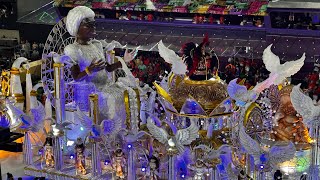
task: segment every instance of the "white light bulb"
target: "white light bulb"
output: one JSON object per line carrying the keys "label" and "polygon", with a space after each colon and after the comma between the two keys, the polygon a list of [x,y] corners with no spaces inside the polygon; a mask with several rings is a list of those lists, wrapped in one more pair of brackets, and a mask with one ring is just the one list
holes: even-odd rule
{"label": "white light bulb", "polygon": [[168,142],[169,146],[174,147],[175,145],[174,141],[171,139],[170,138]]}

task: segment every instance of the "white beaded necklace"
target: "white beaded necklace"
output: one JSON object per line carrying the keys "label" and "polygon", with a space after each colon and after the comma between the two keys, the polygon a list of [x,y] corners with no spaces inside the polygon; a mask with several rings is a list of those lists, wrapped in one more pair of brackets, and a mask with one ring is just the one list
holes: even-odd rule
{"label": "white beaded necklace", "polygon": [[90,42],[88,43],[90,44],[84,45],[80,44],[77,42],[74,44],[80,49],[82,53],[82,57],[85,58],[85,59],[90,61],[90,62],[95,59],[100,60],[100,59],[105,60],[105,58],[103,52],[100,50],[99,50],[97,46]]}

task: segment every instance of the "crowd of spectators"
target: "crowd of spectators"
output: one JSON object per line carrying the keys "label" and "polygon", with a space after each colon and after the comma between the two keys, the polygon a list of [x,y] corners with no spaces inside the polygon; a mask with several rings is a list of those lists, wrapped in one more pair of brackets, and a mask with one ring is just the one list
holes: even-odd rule
{"label": "crowd of spectators", "polygon": [[37,60],[41,59],[42,55],[43,47],[44,49],[44,45],[43,43],[39,43],[35,42],[31,43],[27,40],[21,40],[21,42],[19,46],[15,49],[15,58],[20,57],[24,57],[30,60]]}
{"label": "crowd of spectators", "polygon": [[236,58],[228,58],[228,63],[221,74],[221,78],[226,80],[227,83],[236,78],[240,79],[239,80],[239,81],[244,80],[244,85],[248,88],[252,87],[250,86],[255,86],[257,83],[262,81],[268,78],[269,73],[265,67],[263,63],[257,60],[246,59],[244,58],[240,59]]}
{"label": "crowd of spectators", "polygon": [[270,14],[273,29],[274,28],[289,29],[293,29],[312,30],[319,30],[320,22],[319,16],[320,14],[312,13],[297,13],[281,12],[277,13],[275,12]]}
{"label": "crowd of spectators", "polygon": [[136,59],[130,62],[130,64],[128,65],[132,72],[135,77],[146,84],[152,85],[152,82],[156,81],[160,81],[165,74],[166,70],[168,73],[170,70],[170,65],[163,60],[159,55],[158,52],[139,52],[139,53]]}
{"label": "crowd of spectators", "polygon": [[311,97],[312,97],[314,104],[320,105],[320,74],[319,70],[320,68],[320,64],[315,64],[313,71],[308,74],[304,80],[304,82],[302,83],[304,86],[304,88],[309,95]]}

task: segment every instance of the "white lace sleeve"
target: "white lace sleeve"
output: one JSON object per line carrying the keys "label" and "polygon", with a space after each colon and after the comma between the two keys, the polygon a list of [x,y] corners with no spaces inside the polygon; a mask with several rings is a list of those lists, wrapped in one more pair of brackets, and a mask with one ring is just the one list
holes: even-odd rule
{"label": "white lace sleeve", "polygon": [[66,63],[70,65],[70,66],[77,65],[79,63],[79,59],[76,50],[75,46],[72,44],[70,44],[66,46],[64,50],[64,54],[70,57],[70,59]]}

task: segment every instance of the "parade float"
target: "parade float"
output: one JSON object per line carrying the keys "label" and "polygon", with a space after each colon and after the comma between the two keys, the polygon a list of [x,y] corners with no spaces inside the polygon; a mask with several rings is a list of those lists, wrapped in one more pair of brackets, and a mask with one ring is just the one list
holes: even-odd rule
{"label": "parade float", "polygon": [[[86,40],[84,34],[78,34],[94,26],[94,13],[88,8],[81,6],[72,10],[66,19],[62,19],[52,30],[45,45],[42,68],[42,80],[40,84],[33,87],[31,78],[27,76],[26,86],[26,110],[19,74],[22,63],[29,63],[25,58],[17,59],[10,72],[4,71],[1,75],[1,125],[15,131],[24,133],[23,158],[25,174],[33,176],[44,176],[49,179],[166,179],[170,180],[181,179],[260,179],[271,179],[275,171],[280,170],[290,178],[296,178],[307,172],[311,179],[318,179],[318,165],[319,107],[314,106],[311,99],[302,93],[299,87],[286,82],[286,78],[298,72],[304,63],[305,55],[297,60],[280,64],[280,60],[271,50],[271,45],[264,50],[263,61],[270,73],[269,78],[249,89],[233,80],[228,84],[218,77],[212,66],[208,66],[207,53],[213,61],[219,61],[215,54],[205,49],[210,45],[206,36],[199,45],[192,42],[183,45],[181,55],[177,55],[160,41],[158,45],[159,54],[164,60],[172,65],[172,72],[159,83],[154,83],[155,89],[140,86],[125,64],[134,58],[135,50],[126,52],[124,57],[115,56],[113,48],[123,48],[120,43],[92,40],[82,44],[79,40]],[[36,91],[42,85],[47,97],[45,106],[35,99]],[[159,114],[155,113],[155,102],[161,103],[164,112]],[[123,69],[124,74],[115,73],[111,66]],[[102,65],[107,69],[94,70]],[[104,63],[94,61],[101,58]],[[90,30],[86,35],[94,35]]]}

